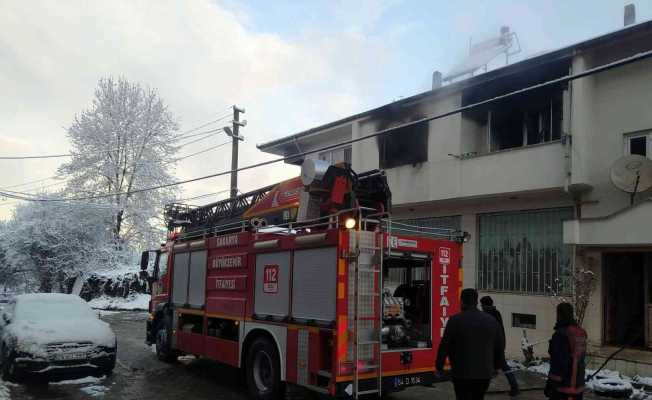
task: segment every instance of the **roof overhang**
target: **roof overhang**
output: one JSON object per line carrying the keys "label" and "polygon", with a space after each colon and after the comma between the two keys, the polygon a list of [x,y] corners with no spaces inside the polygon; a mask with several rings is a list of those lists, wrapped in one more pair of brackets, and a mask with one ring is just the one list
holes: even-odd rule
{"label": "roof overhang", "polygon": [[609,216],[602,218],[583,219],[564,221],[563,234],[564,243],[585,246],[652,246],[652,198]]}

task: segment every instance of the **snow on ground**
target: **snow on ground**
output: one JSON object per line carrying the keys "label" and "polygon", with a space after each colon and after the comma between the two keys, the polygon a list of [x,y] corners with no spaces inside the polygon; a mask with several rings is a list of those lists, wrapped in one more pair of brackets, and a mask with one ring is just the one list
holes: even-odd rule
{"label": "snow on ground", "polygon": [[90,300],[88,305],[95,309],[110,310],[148,310],[149,305],[150,295],[146,294],[132,294],[125,298],[104,296]]}
{"label": "snow on ground", "polygon": [[105,376],[99,377],[93,377],[90,376],[71,380],[65,380],[57,382],[51,382],[50,385],[86,385],[81,387],[78,389],[90,397],[100,397],[105,395],[109,390],[109,388],[101,384],[106,377]]}
{"label": "snow on ground", "polygon": [[549,372],[550,367],[549,363],[545,362],[540,363],[540,364],[527,367],[527,370],[533,372],[547,376]]}
{"label": "snow on ground", "polygon": [[0,400],[8,400],[11,398],[10,395],[10,390],[7,383],[5,382],[0,379]]}
{"label": "snow on ground", "polygon": [[93,384],[97,384],[106,378],[105,376],[99,377],[88,376],[80,378],[69,380],[65,380],[49,383],[52,385],[74,385]]}
{"label": "snow on ground", "polygon": [[105,386],[99,385],[90,385],[92,386],[88,386],[80,388],[80,391],[84,392],[86,394],[91,397],[99,397],[104,396],[109,389]]}
{"label": "snow on ground", "polygon": [[[652,387],[652,377],[644,377],[636,376],[631,378],[616,371],[606,369],[602,369],[593,380],[588,380],[597,370],[587,369],[586,374],[587,379],[586,386],[590,391],[605,393],[618,391],[623,392],[631,391],[630,400],[652,400],[652,393],[645,390]],[[550,367],[548,362],[542,362],[537,365],[526,367],[519,362],[510,360],[508,363],[512,368],[519,369],[525,369],[532,372],[544,375],[548,375]]]}

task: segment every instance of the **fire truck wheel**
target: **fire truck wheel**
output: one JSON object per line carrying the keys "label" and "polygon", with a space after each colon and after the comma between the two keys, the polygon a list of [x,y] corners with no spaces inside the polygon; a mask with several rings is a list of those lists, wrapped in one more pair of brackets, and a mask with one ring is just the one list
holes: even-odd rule
{"label": "fire truck wheel", "polygon": [[171,330],[171,323],[170,318],[166,316],[158,325],[155,338],[156,342],[155,346],[158,359],[164,362],[169,363],[175,362],[177,358],[176,356],[171,348],[170,339],[169,341]]}
{"label": "fire truck wheel", "polygon": [[248,389],[251,397],[257,400],[270,400],[282,398],[284,391],[284,385],[280,378],[280,361],[277,349],[273,342],[264,337],[258,337],[249,348],[246,361],[246,380]]}

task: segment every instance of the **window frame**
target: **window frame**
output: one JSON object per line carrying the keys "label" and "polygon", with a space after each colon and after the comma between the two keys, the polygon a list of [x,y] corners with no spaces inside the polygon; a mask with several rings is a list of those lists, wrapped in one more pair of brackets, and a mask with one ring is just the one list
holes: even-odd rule
{"label": "window frame", "polygon": [[[544,144],[559,142],[564,135],[564,113],[565,93],[567,89],[559,89],[546,93],[544,99],[539,101],[538,106],[534,105],[538,99],[531,97],[524,99],[525,106],[515,110],[511,109],[509,103],[498,103],[487,110],[486,131],[487,153],[493,153],[518,149]],[[509,115],[518,115],[521,121],[520,132],[515,132],[514,138],[521,136],[521,145],[498,148],[500,134],[496,131],[497,120],[503,122],[505,117],[502,113]],[[528,131],[528,119],[536,116],[537,134],[541,136],[541,140],[530,144],[529,136],[536,136]],[[559,121],[554,117],[559,114]]]}
{"label": "window frame", "polygon": [[[562,232],[559,233],[559,239],[563,238],[563,221],[573,217],[573,207],[554,207],[541,209],[517,210],[482,213],[476,214],[476,225],[477,239],[475,248],[476,254],[476,264],[475,273],[477,289],[488,292],[509,293],[534,296],[548,296],[552,293],[568,294],[570,288],[568,280],[572,271],[572,256],[569,245],[564,245],[562,240],[560,247],[556,248],[541,246],[541,234],[545,235],[543,242],[548,244],[551,224],[536,226],[537,230],[532,230],[533,221],[548,221],[552,213],[558,213],[561,217]],[[499,231],[498,226],[505,223],[504,218],[511,218],[515,221],[528,217],[535,218],[528,222],[528,234],[527,241],[520,247],[509,248],[507,254],[504,247],[483,246],[483,237],[489,243],[507,239],[510,244],[512,237],[521,234],[507,231],[503,225]],[[503,220],[494,220],[488,224],[489,232],[502,232],[497,236],[488,236],[482,232],[482,217],[503,217]],[[495,263],[496,257],[500,260],[506,257],[521,257],[522,262],[515,264],[507,264]],[[548,260],[553,260],[552,253],[558,256],[556,265],[541,265]],[[489,252],[483,256],[483,250]],[[531,247],[522,248],[526,244]]]}
{"label": "window frame", "polygon": [[[339,162],[344,162],[350,164],[352,163],[352,146],[345,146],[318,153],[318,159],[321,160],[326,161],[330,164],[333,165]],[[341,152],[343,160],[339,160],[335,161],[333,156],[337,153]],[[349,158],[347,161],[347,154]]]}
{"label": "window frame", "polygon": [[623,135],[623,147],[625,155],[631,155],[631,148],[630,144],[632,139],[640,138],[642,137],[646,139],[646,158],[652,159],[652,130],[648,130],[646,131],[640,131],[631,133],[627,133]]}

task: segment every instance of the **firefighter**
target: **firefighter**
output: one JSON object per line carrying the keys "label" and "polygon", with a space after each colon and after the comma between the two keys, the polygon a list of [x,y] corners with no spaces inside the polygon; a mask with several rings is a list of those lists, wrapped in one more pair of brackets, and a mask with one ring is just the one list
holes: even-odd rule
{"label": "firefighter", "polygon": [[[494,305],[493,299],[489,296],[483,296],[480,300],[482,310],[496,319],[499,324],[504,338],[505,338],[505,331],[503,321],[501,314]],[[512,370],[506,362],[501,366],[501,369],[504,373],[506,377],[510,387],[509,395],[513,397],[518,395],[520,392],[516,378],[514,375]],[[505,348],[503,344],[503,352]]]}
{"label": "firefighter", "polygon": [[585,377],[585,360],[587,340],[587,332],[576,324],[572,305],[568,303],[562,303],[557,306],[557,322],[555,326],[555,331],[549,343],[550,369],[544,394],[552,400],[581,400],[583,396]]}
{"label": "firefighter", "polygon": [[482,400],[488,388],[491,379],[504,363],[503,338],[498,323],[494,318],[478,309],[478,294],[476,290],[468,288],[461,292],[461,304],[462,312],[451,317],[445,327],[444,334],[439,346],[436,362],[436,370],[442,373],[446,358],[450,360],[452,377],[457,400]]}

